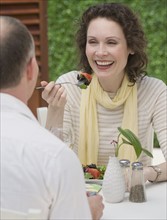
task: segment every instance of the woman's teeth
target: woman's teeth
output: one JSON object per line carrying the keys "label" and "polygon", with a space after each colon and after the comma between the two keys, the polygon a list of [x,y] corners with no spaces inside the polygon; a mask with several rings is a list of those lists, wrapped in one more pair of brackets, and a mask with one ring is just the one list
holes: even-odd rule
{"label": "woman's teeth", "polygon": [[113,64],[115,62],[108,62],[96,61],[97,65],[105,66]]}

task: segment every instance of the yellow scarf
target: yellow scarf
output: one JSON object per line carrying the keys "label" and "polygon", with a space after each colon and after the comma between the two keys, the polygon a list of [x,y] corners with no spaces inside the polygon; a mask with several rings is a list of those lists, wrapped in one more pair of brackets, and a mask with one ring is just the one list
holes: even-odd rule
{"label": "yellow scarf", "polygon": [[[121,128],[126,128],[132,130],[137,136],[138,132],[138,128],[137,105],[137,87],[135,83],[134,87],[128,80],[127,74],[124,78],[121,86],[113,100],[111,100],[107,92],[103,90],[98,81],[96,74],[94,74],[91,83],[87,89],[82,91],[80,110],[80,130],[78,151],[78,155],[80,160],[83,165],[91,164],[92,163],[97,164],[99,141],[98,125],[97,116],[97,108],[96,103],[97,103],[108,109],[112,109],[116,108],[124,103],[124,112],[122,124]],[[133,147],[126,145],[121,147],[119,151],[119,159],[128,159],[132,162],[136,161],[136,156]]]}

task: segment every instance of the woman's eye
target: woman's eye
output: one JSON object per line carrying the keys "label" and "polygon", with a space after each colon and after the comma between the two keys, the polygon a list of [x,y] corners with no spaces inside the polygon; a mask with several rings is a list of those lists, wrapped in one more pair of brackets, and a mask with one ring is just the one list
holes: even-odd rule
{"label": "woman's eye", "polygon": [[95,40],[91,40],[87,42],[90,44],[94,44],[97,43]]}
{"label": "woman's eye", "polygon": [[118,43],[114,41],[109,41],[106,43],[111,44],[113,44],[114,45]]}

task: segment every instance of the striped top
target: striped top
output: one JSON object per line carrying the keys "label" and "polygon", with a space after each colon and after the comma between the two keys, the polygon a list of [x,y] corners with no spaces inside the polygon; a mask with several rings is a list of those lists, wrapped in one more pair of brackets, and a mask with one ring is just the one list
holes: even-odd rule
{"label": "striped top", "polygon": [[[160,146],[164,155],[167,161],[167,86],[161,80],[154,78],[146,76],[142,81],[138,81],[137,84],[138,92],[137,90],[138,98],[138,136],[141,142],[143,147],[145,147],[152,152],[153,148],[153,130],[156,132]],[[117,140],[118,132],[118,127],[121,127],[123,115],[123,104],[117,108],[112,110],[106,109],[102,106],[97,103],[97,111],[99,134],[99,144],[98,161],[98,165],[106,165],[108,162],[110,156],[114,156],[114,146],[110,144],[112,140]],[[67,103],[65,108],[64,121],[64,128],[66,133],[70,133],[72,145],[71,145],[76,155],[78,151],[79,131],[80,105],[81,95],[81,89],[76,86],[66,84],[65,86],[67,93]],[[62,75],[59,77],[58,82],[69,81],[73,83],[77,83],[77,71],[73,71]],[[140,160],[146,166],[151,164],[151,158],[142,153]],[[111,100],[115,94],[109,93]]]}

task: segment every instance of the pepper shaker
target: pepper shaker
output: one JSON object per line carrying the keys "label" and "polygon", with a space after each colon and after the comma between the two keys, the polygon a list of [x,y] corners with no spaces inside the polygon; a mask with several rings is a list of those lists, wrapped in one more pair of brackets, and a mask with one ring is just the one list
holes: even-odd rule
{"label": "pepper shaker", "polygon": [[135,202],[137,203],[144,202],[146,201],[145,188],[143,172],[143,164],[140,162],[135,162],[133,163],[132,164],[132,170],[131,181],[131,185],[129,199],[131,202]]}

